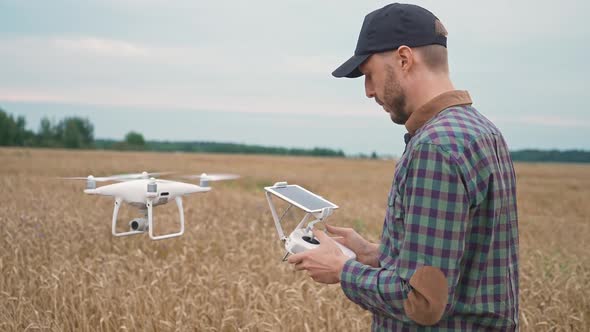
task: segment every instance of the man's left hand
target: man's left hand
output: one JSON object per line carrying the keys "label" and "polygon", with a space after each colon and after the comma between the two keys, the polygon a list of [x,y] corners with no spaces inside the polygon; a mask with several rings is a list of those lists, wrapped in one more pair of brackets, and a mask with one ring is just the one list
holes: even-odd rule
{"label": "man's left hand", "polygon": [[314,228],[313,233],[320,243],[318,248],[290,256],[287,262],[294,264],[295,270],[307,270],[312,279],[319,283],[332,284],[340,282],[340,276],[344,265],[349,258],[345,255],[337,245],[336,242],[323,232],[315,229]]}

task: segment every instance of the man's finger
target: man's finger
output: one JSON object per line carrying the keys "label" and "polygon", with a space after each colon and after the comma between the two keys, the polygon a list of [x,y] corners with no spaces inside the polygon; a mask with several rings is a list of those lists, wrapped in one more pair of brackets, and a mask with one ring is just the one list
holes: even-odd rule
{"label": "man's finger", "polygon": [[318,238],[320,243],[322,243],[322,241],[329,241],[330,239],[330,237],[322,231],[318,229],[314,228],[312,231],[315,237]]}
{"label": "man's finger", "polygon": [[303,262],[299,263],[298,263],[294,265],[295,270],[299,271],[307,269],[306,268],[306,267]]}
{"label": "man's finger", "polygon": [[346,228],[338,227],[327,224],[325,226],[330,233],[343,236],[348,233],[348,229]]}
{"label": "man's finger", "polygon": [[293,264],[298,264],[302,262],[305,256],[303,255],[306,253],[301,253],[293,255],[292,255],[287,259],[288,263]]}
{"label": "man's finger", "polygon": [[347,246],[347,242],[344,237],[332,237],[330,238],[337,242],[345,246]]}

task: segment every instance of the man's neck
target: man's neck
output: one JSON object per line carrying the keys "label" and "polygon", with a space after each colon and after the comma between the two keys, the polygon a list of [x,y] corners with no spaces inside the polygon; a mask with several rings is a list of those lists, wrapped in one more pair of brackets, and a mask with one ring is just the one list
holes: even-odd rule
{"label": "man's neck", "polygon": [[439,74],[441,75],[432,74],[425,76],[423,78],[414,82],[414,87],[406,91],[407,101],[407,109],[410,114],[412,113],[437,96],[446,92],[455,90],[454,86],[449,78],[448,74]]}

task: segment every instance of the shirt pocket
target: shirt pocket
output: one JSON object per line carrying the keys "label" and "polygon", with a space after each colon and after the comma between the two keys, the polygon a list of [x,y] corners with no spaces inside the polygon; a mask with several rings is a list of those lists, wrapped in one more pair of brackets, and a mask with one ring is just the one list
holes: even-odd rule
{"label": "shirt pocket", "polygon": [[397,220],[402,219],[403,221],[404,213],[403,204],[401,196],[397,192],[396,188],[392,188],[389,195],[388,202],[388,208],[390,211],[390,216],[392,216],[394,220]]}
{"label": "shirt pocket", "polygon": [[396,195],[395,194],[395,189],[393,186],[390,190],[388,197],[388,207],[391,208],[394,206],[394,199]]}
{"label": "shirt pocket", "polygon": [[404,224],[404,212],[402,199],[400,195],[394,190],[389,198],[388,215],[386,222],[387,235],[391,244],[389,248],[394,258],[398,255],[405,233]]}
{"label": "shirt pocket", "polygon": [[403,219],[405,214],[404,211],[403,203],[401,195],[397,194],[394,194],[393,203],[393,213],[395,220],[403,223]]}

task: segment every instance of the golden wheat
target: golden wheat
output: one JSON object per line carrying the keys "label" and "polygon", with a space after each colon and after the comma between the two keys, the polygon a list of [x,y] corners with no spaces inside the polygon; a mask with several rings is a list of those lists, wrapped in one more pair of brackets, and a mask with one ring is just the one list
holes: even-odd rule
{"label": "golden wheat", "polygon": [[[371,315],[348,301],[338,286],[319,285],[280,261],[282,252],[262,190],[263,186],[282,180],[300,184],[325,196],[342,207],[331,218],[331,223],[354,227],[371,240],[378,241],[395,164],[391,161],[225,155],[136,153],[13,149],[0,149],[0,330],[107,331],[118,330],[157,331],[342,331],[369,330]],[[578,165],[519,165],[517,167],[520,223],[521,320],[524,331],[586,331],[590,325],[590,167]],[[113,238],[110,233],[111,199],[82,195],[83,183],[59,181],[56,177],[88,174],[101,175],[144,170],[172,170],[184,173],[235,172],[244,175],[241,180],[218,184],[211,193],[193,195],[185,199],[186,233],[180,238],[154,242],[143,236]],[[177,216],[174,205],[156,208],[155,216],[163,228],[175,228]],[[128,207],[119,221],[122,225],[137,213]]]}

